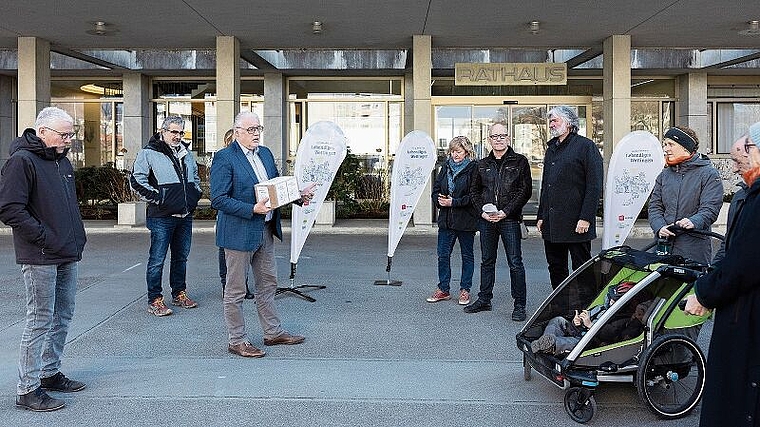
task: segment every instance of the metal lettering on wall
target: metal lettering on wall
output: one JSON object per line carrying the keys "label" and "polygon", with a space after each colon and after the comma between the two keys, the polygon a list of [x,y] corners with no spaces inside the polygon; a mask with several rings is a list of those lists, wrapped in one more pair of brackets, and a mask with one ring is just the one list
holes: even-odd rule
{"label": "metal lettering on wall", "polygon": [[567,67],[565,63],[455,63],[455,85],[467,85],[478,86],[497,85],[501,86],[508,85],[565,85],[567,81]]}

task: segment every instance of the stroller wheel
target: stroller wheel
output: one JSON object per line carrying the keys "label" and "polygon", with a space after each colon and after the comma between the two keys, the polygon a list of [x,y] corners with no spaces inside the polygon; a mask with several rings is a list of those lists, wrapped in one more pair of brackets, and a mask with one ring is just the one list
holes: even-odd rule
{"label": "stroller wheel", "polygon": [[532,370],[531,366],[527,360],[527,356],[523,355],[524,380],[526,381],[530,381],[532,377]]}
{"label": "stroller wheel", "polygon": [[636,379],[637,390],[640,397],[652,412],[662,418],[673,419],[685,416],[696,406],[703,393],[705,381],[705,359],[701,350],[695,342],[689,338],[681,335],[664,335],[657,338],[642,353]]}
{"label": "stroller wheel", "polygon": [[591,389],[580,387],[572,387],[565,392],[564,402],[565,410],[572,420],[579,423],[584,424],[590,421],[593,417],[597,409],[597,405]]}

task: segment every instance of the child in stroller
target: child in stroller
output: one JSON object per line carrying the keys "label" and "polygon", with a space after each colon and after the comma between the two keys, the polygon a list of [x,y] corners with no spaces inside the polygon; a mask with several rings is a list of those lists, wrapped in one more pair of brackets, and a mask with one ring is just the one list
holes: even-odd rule
{"label": "child in stroller", "polygon": [[[548,353],[559,356],[573,349],[601,315],[624,294],[637,283],[630,281],[623,281],[609,288],[604,303],[595,306],[588,310],[576,311],[571,321],[561,315],[550,319],[544,330],[543,335],[531,343],[531,352],[536,353]],[[592,341],[594,347],[632,338],[639,335],[644,329],[643,319],[652,300],[629,305],[636,308],[632,313],[621,310],[599,331]]]}

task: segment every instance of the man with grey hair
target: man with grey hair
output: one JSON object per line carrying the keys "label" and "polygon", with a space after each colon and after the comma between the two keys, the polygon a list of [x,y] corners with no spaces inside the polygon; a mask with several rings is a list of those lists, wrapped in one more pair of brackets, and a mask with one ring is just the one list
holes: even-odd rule
{"label": "man with grey hair", "polygon": [[26,129],[21,136],[12,142],[10,151],[11,155],[3,167],[0,176],[0,220],[12,228],[16,261],[21,267],[26,290],[26,309],[25,324],[21,339],[16,403],[18,407],[34,411],[54,411],[65,406],[65,401],[49,396],[44,390],[75,392],[86,388],[84,383],[67,378],[60,370],[61,360],[70,322],[73,317],[77,287],[78,267],[86,240],[86,236],[77,201],[72,164],[67,157],[71,139],[75,135],[72,117],[60,108],[48,107],[42,110],[37,117],[34,129]]}
{"label": "man with grey hair", "polygon": [[539,205],[537,217],[537,228],[542,234],[552,288],[556,289],[563,280],[568,277],[568,253],[574,270],[591,258],[591,241],[596,238],[595,222],[597,207],[603,190],[603,161],[600,153],[593,141],[578,134],[579,120],[574,108],[567,106],[557,106],[548,111],[550,133],[552,138],[547,144],[545,156]]}
{"label": "man with grey hair", "polygon": [[[278,169],[271,151],[259,143],[263,129],[257,114],[245,110],[235,117],[233,143],[216,153],[211,168],[211,195],[212,207],[218,211],[217,216],[216,245],[225,250],[227,272],[223,306],[228,335],[228,352],[244,357],[261,357],[265,355],[264,351],[252,345],[247,336],[242,308],[246,290],[245,283],[247,267],[251,265],[255,281],[255,298],[259,321],[264,333],[263,342],[265,346],[280,345],[293,345],[303,343],[306,337],[289,333],[283,328],[274,304],[274,298],[277,286],[277,273],[274,248],[274,237],[282,240],[279,208],[273,209],[269,206],[267,197],[257,201],[254,189],[255,184],[279,176]],[[302,192],[302,200],[311,199],[310,189]]]}
{"label": "man with grey hair", "polygon": [[[736,140],[731,148],[730,155],[733,166],[733,171],[742,178],[750,169],[750,164],[748,150],[745,150],[745,146],[748,142],[748,135],[745,134]],[[747,196],[748,187],[743,180],[737,184],[739,188],[732,196],[727,215],[726,230],[725,235],[728,236],[733,228]],[[712,262],[713,267],[717,267],[725,256],[726,246],[726,238],[721,243],[720,247],[714,256]]]}
{"label": "man with grey hair", "polygon": [[130,184],[143,200],[148,201],[146,224],[151,233],[151,242],[146,273],[146,279],[148,291],[148,313],[158,316],[166,316],[172,314],[172,310],[165,305],[162,293],[162,273],[167,251],[171,247],[171,255],[169,281],[173,305],[188,309],[197,307],[197,303],[188,296],[186,290],[186,267],[191,245],[193,213],[201,196],[201,191],[197,165],[194,156],[183,139],[184,133],[184,118],[177,116],[166,116],[159,132],[152,136],[145,147],[139,152],[134,164]]}

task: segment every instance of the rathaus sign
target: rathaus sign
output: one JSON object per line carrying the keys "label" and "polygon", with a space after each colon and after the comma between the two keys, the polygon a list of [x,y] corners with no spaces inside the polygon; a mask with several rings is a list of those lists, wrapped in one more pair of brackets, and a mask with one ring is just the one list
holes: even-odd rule
{"label": "rathaus sign", "polygon": [[485,86],[490,85],[565,85],[567,81],[567,67],[565,63],[455,63],[455,85]]}

